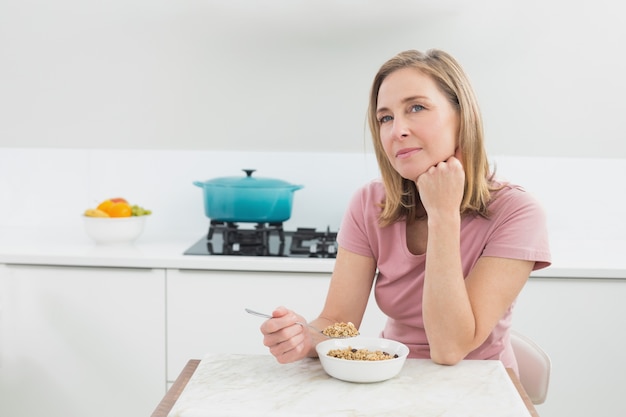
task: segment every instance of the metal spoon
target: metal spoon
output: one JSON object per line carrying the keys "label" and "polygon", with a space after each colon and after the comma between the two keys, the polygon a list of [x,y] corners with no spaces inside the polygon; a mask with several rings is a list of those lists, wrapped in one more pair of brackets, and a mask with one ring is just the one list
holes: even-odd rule
{"label": "metal spoon", "polygon": [[[299,325],[308,327],[328,338],[332,339],[334,338],[339,339],[343,338],[347,338],[350,336],[330,336],[313,326],[307,323],[301,322],[296,322],[296,324],[300,324]],[[246,308],[244,310],[250,314],[266,318],[273,318],[271,315],[259,312]]]}

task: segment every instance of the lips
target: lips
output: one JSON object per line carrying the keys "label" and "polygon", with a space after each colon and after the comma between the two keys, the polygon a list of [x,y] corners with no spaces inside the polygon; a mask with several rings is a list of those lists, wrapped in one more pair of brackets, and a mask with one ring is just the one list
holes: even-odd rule
{"label": "lips", "polygon": [[423,149],[418,147],[417,147],[414,147],[410,148],[406,148],[402,149],[397,152],[396,153],[396,158],[401,159],[405,159],[421,151]]}

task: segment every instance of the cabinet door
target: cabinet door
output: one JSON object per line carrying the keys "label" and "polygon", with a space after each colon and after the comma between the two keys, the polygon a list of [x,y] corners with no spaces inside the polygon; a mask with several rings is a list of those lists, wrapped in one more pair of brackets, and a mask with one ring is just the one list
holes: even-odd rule
{"label": "cabinet door", "polygon": [[[227,353],[268,354],[268,350],[262,343],[262,337],[259,328],[264,319],[250,315],[243,310],[247,307],[259,311],[269,313],[278,306],[283,305],[298,312],[310,321],[318,316],[323,306],[330,280],[330,274],[311,273],[168,270],[167,283],[167,297],[168,381],[174,380],[189,359],[201,359],[206,353]],[[376,335],[382,330],[384,318],[376,306],[374,300],[370,299],[361,330],[363,334]]]}
{"label": "cabinet door", "polygon": [[626,280],[608,279],[531,278],[520,295],[514,314],[513,327],[534,339],[550,355],[552,362],[552,372],[546,403],[536,406],[540,417],[626,416],[626,405],[622,398],[626,384],[626,303]]}
{"label": "cabinet door", "polygon": [[18,417],[45,416],[49,417],[88,416],[149,416],[165,393],[165,270],[0,265],[0,415]]}

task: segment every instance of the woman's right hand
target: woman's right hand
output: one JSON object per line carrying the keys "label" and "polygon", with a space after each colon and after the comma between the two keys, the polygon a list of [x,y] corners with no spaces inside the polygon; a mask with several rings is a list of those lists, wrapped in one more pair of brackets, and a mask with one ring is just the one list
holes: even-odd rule
{"label": "woman's right hand", "polygon": [[314,349],[315,343],[309,329],[295,322],[307,322],[303,317],[284,307],[279,307],[272,312],[272,318],[267,320],[261,325],[260,329],[264,336],[263,340],[263,344],[268,347],[271,354],[276,358],[279,363],[283,364],[297,361],[309,356]]}
{"label": "woman's right hand", "polygon": [[464,192],[465,174],[463,167],[458,156],[461,157],[457,149],[457,155],[449,158],[431,167],[416,179],[416,185],[420,195],[420,199],[429,217],[441,214],[450,213],[454,215],[458,215]]}

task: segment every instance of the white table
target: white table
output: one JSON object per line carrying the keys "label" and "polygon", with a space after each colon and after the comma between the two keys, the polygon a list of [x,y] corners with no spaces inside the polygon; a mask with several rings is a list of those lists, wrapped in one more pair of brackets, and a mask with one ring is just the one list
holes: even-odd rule
{"label": "white table", "polygon": [[307,359],[296,363],[281,365],[270,355],[217,355],[209,354],[200,361],[191,361],[151,417],[294,417],[331,417],[440,416],[521,417],[538,416],[514,374],[508,372],[500,361],[464,361],[454,366],[440,366],[429,360],[409,359],[399,375],[387,381],[369,384],[358,384],[336,380],[325,373],[317,359]]}

